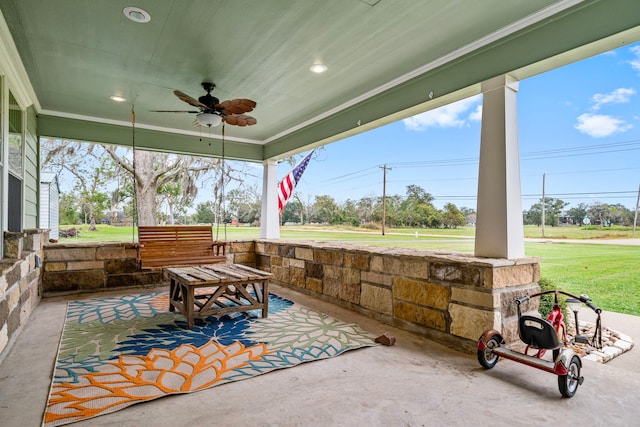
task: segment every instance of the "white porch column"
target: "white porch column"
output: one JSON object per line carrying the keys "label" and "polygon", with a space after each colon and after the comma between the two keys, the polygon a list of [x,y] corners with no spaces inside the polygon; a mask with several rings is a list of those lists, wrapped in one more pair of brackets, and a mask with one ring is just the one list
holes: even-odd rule
{"label": "white porch column", "polygon": [[276,239],[280,237],[279,218],[277,192],[277,161],[269,159],[263,162],[263,183],[262,198],[261,221],[260,237],[267,239]]}
{"label": "white porch column", "polygon": [[[9,92],[7,80],[0,74],[0,164],[0,199],[1,203],[0,210],[0,226],[3,233],[8,230],[8,188],[9,150],[8,136],[9,116],[8,112],[9,108]],[[0,258],[4,257],[5,250],[4,245],[4,238],[2,234],[0,237]]]}
{"label": "white porch column", "polygon": [[477,216],[475,246],[474,256],[514,259],[524,257],[524,233],[522,213],[516,100],[519,83],[510,76],[503,75],[482,83],[483,101],[477,204]]}

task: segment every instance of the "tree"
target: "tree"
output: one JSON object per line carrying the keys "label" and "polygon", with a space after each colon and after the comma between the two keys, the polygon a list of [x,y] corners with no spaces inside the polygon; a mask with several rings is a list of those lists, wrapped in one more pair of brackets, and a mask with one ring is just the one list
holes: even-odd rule
{"label": "tree", "polygon": [[337,219],[336,215],[338,212],[339,207],[335,201],[331,196],[325,195],[315,196],[314,211],[314,219],[318,222],[322,223],[335,224]]}
{"label": "tree", "polygon": [[79,207],[77,204],[76,199],[72,194],[61,193],[59,201],[59,207],[60,223],[70,225],[78,224],[80,220],[78,215]]}
{"label": "tree", "polygon": [[[561,212],[568,204],[560,199],[555,199],[550,197],[544,199],[545,205],[545,225],[556,226],[558,223]],[[524,224],[534,224],[540,226],[542,223],[542,198],[539,203],[533,204],[529,210],[524,212]]]}
{"label": "tree", "polygon": [[360,225],[360,221],[358,217],[358,211],[356,202],[348,198],[342,205],[340,214],[341,218],[341,223],[346,224],[352,225],[352,226],[356,227]]}
{"label": "tree", "polygon": [[358,217],[361,223],[365,223],[370,222],[375,220],[375,214],[379,209],[381,214],[381,203],[380,198],[374,195],[370,195],[362,198],[356,203]]}
{"label": "tree", "polygon": [[461,207],[460,210],[463,214],[465,217],[465,222],[468,223],[475,224],[476,222],[476,214],[477,214],[475,209],[467,207]]}
{"label": "tree", "polygon": [[616,204],[612,205],[609,205],[609,217],[610,223],[629,226],[633,224],[633,218],[634,214],[632,211],[621,204]]}
{"label": "tree", "polygon": [[594,218],[594,223],[599,223],[601,227],[604,227],[605,222],[608,218],[609,212],[609,205],[596,201],[589,207],[588,212],[589,215]]}
{"label": "tree", "polygon": [[238,222],[252,224],[256,222],[260,219],[261,209],[261,197],[256,187],[251,187],[243,189],[237,188],[230,190],[225,197],[228,205],[227,212],[232,216],[236,217]]}
{"label": "tree", "polygon": [[407,199],[413,200],[421,203],[430,204],[434,201],[434,197],[429,193],[427,193],[424,189],[419,186],[415,185],[408,185],[406,188],[406,195]]}
{"label": "tree", "polygon": [[67,141],[61,144],[57,144],[52,140],[47,140],[43,145],[43,152],[44,156],[43,165],[49,168],[64,169],[73,175],[75,179],[74,192],[77,198],[86,223],[91,223],[89,231],[96,231],[96,217],[102,218],[108,206],[109,198],[105,188],[106,183],[112,180],[116,175],[116,166],[95,144],[83,144]]}
{"label": "tree", "polygon": [[569,203],[565,202],[560,199],[549,198],[545,198],[545,224],[548,225],[555,226],[558,224],[559,220],[561,214],[564,209]]}
{"label": "tree", "polygon": [[[402,219],[402,209],[403,201],[401,196],[397,195],[393,195],[386,198],[385,215],[386,224],[391,227],[398,226],[403,224]],[[374,213],[374,221],[381,221],[382,215],[381,203],[380,203]]]}
{"label": "tree", "polygon": [[542,224],[542,207],[541,203],[536,203],[531,206],[529,210],[525,210],[523,213],[523,221],[526,226],[531,224],[539,226]]}
{"label": "tree", "polygon": [[300,223],[301,213],[303,209],[300,202],[292,198],[285,206],[280,216],[280,220],[281,224],[290,223]]}
{"label": "tree", "polygon": [[[74,166],[86,164],[86,158],[109,159],[112,175],[102,183],[115,181],[116,176],[122,182],[135,181],[135,189],[131,183],[131,196],[135,193],[139,225],[153,225],[157,223],[160,205],[163,201],[170,204],[170,210],[177,210],[178,206],[187,205],[196,197],[198,189],[196,182],[212,183],[213,200],[219,204],[226,185],[233,181],[241,187],[247,174],[245,167],[238,167],[236,162],[224,162],[220,159],[215,158],[197,157],[137,150],[133,153],[131,149],[109,145],[92,144],[73,141],[50,140],[43,141],[43,151],[45,158],[43,165],[50,163],[66,169],[72,173],[80,169]],[[215,213],[221,212],[218,205]],[[135,160],[135,177],[133,177]],[[103,193],[114,193],[108,190]],[[81,175],[88,176],[87,172]]]}
{"label": "tree", "polygon": [[194,191],[174,181],[165,184],[158,188],[159,204],[165,203],[169,209],[168,222],[171,224],[176,224],[175,217],[186,213],[186,208],[192,205],[195,196]]}
{"label": "tree", "polygon": [[585,203],[581,203],[577,206],[567,210],[566,214],[570,217],[573,223],[576,224],[581,225],[584,218],[587,214],[588,207]]}
{"label": "tree", "polygon": [[305,202],[303,199],[301,193],[295,192],[292,197],[299,205],[299,209],[298,211],[300,220],[300,224],[305,224],[305,222],[309,222],[310,215],[313,210],[313,201],[309,195]]}
{"label": "tree", "polygon": [[445,228],[456,228],[465,224],[465,215],[454,205],[456,204],[448,203],[444,207],[442,218],[442,223]]}
{"label": "tree", "polygon": [[215,221],[215,204],[211,201],[206,201],[197,205],[196,209],[195,220],[197,223],[208,224],[213,224]]}
{"label": "tree", "polygon": [[431,227],[436,227],[440,225],[440,216],[438,210],[434,207],[432,203],[434,199],[433,196],[417,185],[409,185],[406,189],[406,197],[401,206],[401,218],[404,225],[410,227],[414,226]]}
{"label": "tree", "polygon": [[[163,186],[172,183],[179,186],[180,191],[174,191],[174,195],[179,193],[182,200],[193,200],[196,196],[198,191],[195,181],[207,173],[213,171],[219,171],[220,177],[224,176],[227,171],[222,171],[220,159],[186,156],[138,150],[132,156],[129,150],[119,150],[117,146],[102,146],[118,165],[133,174],[135,178],[137,200],[138,220],[138,225],[156,225],[158,209],[161,201],[157,198]],[[217,200],[222,189],[220,184],[216,184],[213,189]],[[215,183],[221,182],[222,178],[218,178]],[[167,194],[172,193],[168,189]]]}

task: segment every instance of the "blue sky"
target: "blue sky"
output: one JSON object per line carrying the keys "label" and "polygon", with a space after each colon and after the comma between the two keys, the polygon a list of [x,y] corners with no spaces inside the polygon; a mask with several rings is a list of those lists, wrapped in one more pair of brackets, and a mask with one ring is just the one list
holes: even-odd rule
{"label": "blue sky", "polygon": [[[542,175],[546,174],[546,195],[570,202],[569,208],[582,203],[590,204],[596,201],[611,204],[619,203],[634,210],[640,178],[640,43],[609,52],[521,81],[518,96],[519,134],[523,203],[523,210],[540,200],[542,189]],[[391,168],[387,175],[387,195],[404,195],[407,184],[419,185],[436,198],[435,204],[438,208],[451,201],[459,207],[476,208],[477,179],[482,98],[477,96],[325,146],[310,163],[296,189],[305,201],[312,201],[316,195],[330,194],[337,202],[369,196],[382,196],[383,164]],[[288,173],[291,167],[282,163],[279,167],[279,179]]]}

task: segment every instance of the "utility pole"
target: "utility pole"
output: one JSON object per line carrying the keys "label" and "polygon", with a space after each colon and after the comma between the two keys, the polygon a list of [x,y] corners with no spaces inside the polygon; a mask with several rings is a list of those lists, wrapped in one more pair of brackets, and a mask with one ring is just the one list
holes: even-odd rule
{"label": "utility pole", "polygon": [[638,217],[638,211],[640,203],[640,186],[639,184],[637,200],[636,204],[634,220],[632,235],[632,237],[635,237],[636,226]]}
{"label": "utility pole", "polygon": [[542,213],[541,217],[542,221],[542,236],[544,239],[545,235],[545,175],[547,174],[543,174],[542,189],[542,197],[541,201],[542,207]]}
{"label": "utility pole", "polygon": [[387,170],[391,170],[385,163],[384,165],[379,167],[383,169],[383,186],[382,207],[382,235],[385,235],[385,230],[386,208],[386,176]]}

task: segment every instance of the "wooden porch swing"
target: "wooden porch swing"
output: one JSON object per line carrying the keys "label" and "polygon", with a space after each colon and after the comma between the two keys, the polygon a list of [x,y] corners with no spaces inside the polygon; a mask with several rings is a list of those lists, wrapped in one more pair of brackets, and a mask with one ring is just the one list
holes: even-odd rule
{"label": "wooden porch swing", "polygon": [[[186,225],[160,226],[138,226],[137,262],[140,269],[149,269],[222,263],[226,263],[226,227],[224,240],[213,240],[213,231],[211,226],[201,225],[190,226]],[[135,114],[133,106],[131,110],[134,189],[137,213],[137,201],[135,175]],[[222,160],[224,169],[224,123],[222,133]],[[136,226],[139,221],[136,213]],[[224,184],[221,190],[224,194]],[[221,195],[221,205],[223,200]]]}

